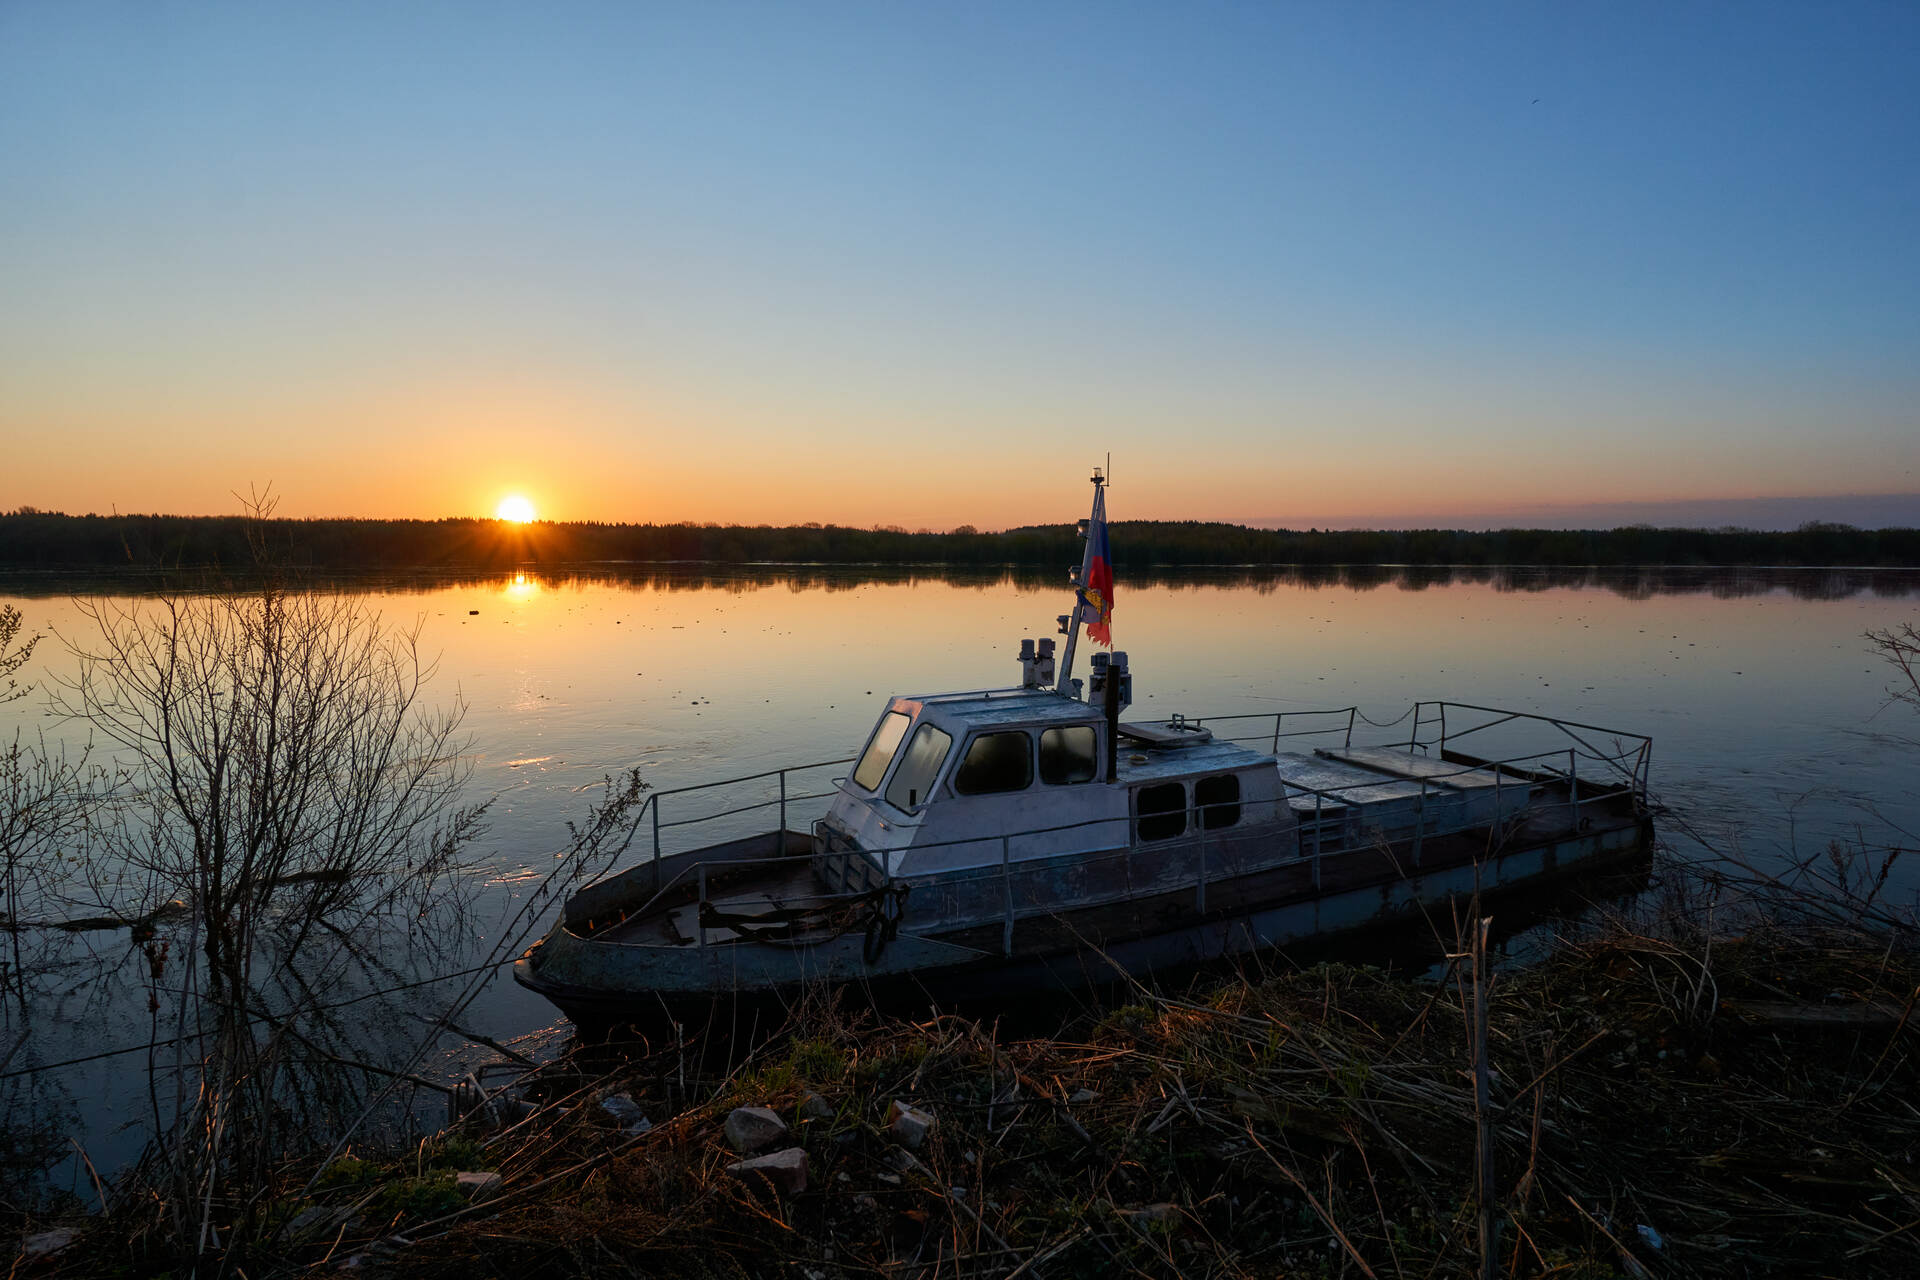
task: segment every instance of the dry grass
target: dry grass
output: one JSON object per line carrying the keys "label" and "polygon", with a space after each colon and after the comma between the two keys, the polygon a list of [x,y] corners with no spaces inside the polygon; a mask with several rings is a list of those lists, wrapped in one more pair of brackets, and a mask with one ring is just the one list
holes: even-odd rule
{"label": "dry grass", "polygon": [[[1460,982],[1415,982],[1356,966],[1325,967],[1222,984],[1191,1000],[1151,996],[1043,1038],[1000,1038],[993,1026],[956,1018],[884,1022],[815,1009],[732,1070],[701,1071],[699,1043],[594,1064],[578,1056],[547,1069],[543,1110],[459,1153],[504,1175],[503,1195],[458,1212],[393,1192],[396,1177],[424,1198],[421,1157],[364,1185],[346,1180],[320,1200],[356,1207],[356,1226],[293,1251],[285,1263],[371,1266],[409,1275],[994,1276],[1477,1275],[1473,1086]],[[1500,1273],[1529,1276],[1822,1274],[1911,1276],[1920,1266],[1920,1129],[1912,1015],[1920,970],[1912,953],[1861,933],[1761,926],[1696,947],[1615,930],[1494,982],[1489,1019]],[[763,1103],[786,1114],[811,1163],[810,1189],[789,1199],[731,1177],[720,1127],[728,1108]],[[939,1127],[910,1158],[879,1127],[896,1097],[934,1111]],[[647,1135],[624,1135],[594,1100],[614,1090],[630,1093],[658,1123]],[[801,1121],[796,1106],[812,1090],[834,1105],[834,1117]]]}

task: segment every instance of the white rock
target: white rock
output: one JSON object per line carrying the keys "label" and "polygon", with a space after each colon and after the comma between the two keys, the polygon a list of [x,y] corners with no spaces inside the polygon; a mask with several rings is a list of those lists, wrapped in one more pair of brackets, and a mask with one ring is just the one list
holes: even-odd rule
{"label": "white rock", "polygon": [[888,1132],[898,1141],[910,1148],[919,1149],[936,1126],[936,1120],[932,1114],[899,1100],[891,1102],[889,1113]]}
{"label": "white rock", "polygon": [[500,1174],[486,1171],[456,1172],[456,1187],[470,1200],[478,1200],[497,1193],[504,1186],[504,1181]]}
{"label": "white rock", "polygon": [[744,1154],[765,1148],[787,1136],[788,1127],[776,1112],[764,1107],[739,1107],[730,1112],[724,1124],[724,1133],[727,1141],[733,1149]]}
{"label": "white rock", "polygon": [[21,1243],[22,1253],[27,1258],[43,1257],[60,1252],[71,1246],[78,1238],[78,1232],[70,1228],[60,1228],[24,1237]]}
{"label": "white rock", "polygon": [[782,1195],[791,1195],[806,1191],[808,1175],[808,1158],[803,1148],[793,1147],[729,1165],[728,1173],[747,1180],[761,1175]]}

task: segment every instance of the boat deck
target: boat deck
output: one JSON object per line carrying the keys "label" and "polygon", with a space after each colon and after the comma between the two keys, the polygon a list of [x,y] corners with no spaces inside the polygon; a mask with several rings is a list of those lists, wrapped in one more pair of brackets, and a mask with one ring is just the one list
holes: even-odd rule
{"label": "boat deck", "polygon": [[1525,782],[1513,776],[1502,775],[1495,769],[1474,768],[1425,755],[1402,750],[1376,748],[1322,749],[1314,753],[1320,757],[1357,766],[1364,769],[1405,779],[1426,780],[1457,790],[1525,787]]}
{"label": "boat deck", "polygon": [[[757,915],[773,910],[819,905],[830,893],[815,872],[812,858],[803,856],[791,859],[791,865],[765,864],[715,877],[709,884],[708,901],[716,911],[743,916]],[[688,946],[700,944],[698,888],[689,882],[651,911],[594,931],[595,941],[656,946]],[[717,945],[737,941],[740,935],[730,927],[709,925],[705,930],[704,945]],[[831,932],[825,928],[808,932],[823,934]],[[809,933],[801,932],[794,940],[805,939]]]}

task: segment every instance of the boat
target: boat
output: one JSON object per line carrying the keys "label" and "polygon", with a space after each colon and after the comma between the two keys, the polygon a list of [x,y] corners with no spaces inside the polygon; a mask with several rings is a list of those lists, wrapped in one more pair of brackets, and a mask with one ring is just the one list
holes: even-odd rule
{"label": "boat", "polygon": [[[1097,469],[1083,561],[1069,576],[1075,599],[1054,636],[1020,641],[1018,685],[891,697],[857,756],[648,794],[634,828],[652,854],[569,895],[552,929],[514,963],[516,981],[549,999],[589,1035],[632,1021],[692,1015],[723,999],[793,1001],[811,987],[850,984],[875,1000],[986,1001],[1132,979],[1377,926],[1423,930],[1454,901],[1525,888],[1643,856],[1651,840],[1648,737],[1540,715],[1453,702],[1423,701],[1383,728],[1348,707],[1127,720],[1134,677],[1125,651],[1094,652],[1085,680],[1072,675],[1080,635],[1110,644],[1113,586],[1106,542],[1105,479]],[[796,811],[825,802],[825,812],[802,828],[788,826]]]}

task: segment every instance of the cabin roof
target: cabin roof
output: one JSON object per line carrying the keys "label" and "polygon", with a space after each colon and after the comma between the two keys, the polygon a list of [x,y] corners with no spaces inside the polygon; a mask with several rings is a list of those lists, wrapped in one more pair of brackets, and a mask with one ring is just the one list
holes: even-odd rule
{"label": "cabin roof", "polygon": [[[958,732],[1071,724],[1099,724],[1105,719],[1100,709],[1048,689],[1011,689],[905,697],[899,701],[919,703],[929,719]],[[1230,742],[1208,740],[1161,748],[1124,740],[1118,755],[1118,782],[1124,785],[1231,771],[1260,765],[1271,760],[1267,755]]]}
{"label": "cabin roof", "polygon": [[964,729],[1063,724],[1097,723],[1103,718],[1097,709],[1050,690],[1009,689],[970,693],[930,695],[917,700],[938,720]]}

